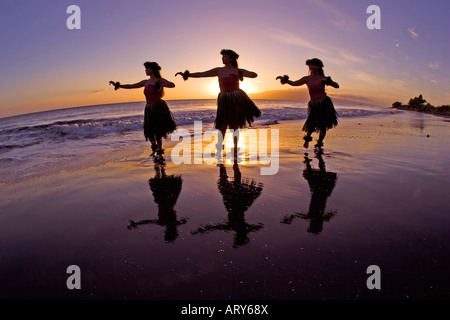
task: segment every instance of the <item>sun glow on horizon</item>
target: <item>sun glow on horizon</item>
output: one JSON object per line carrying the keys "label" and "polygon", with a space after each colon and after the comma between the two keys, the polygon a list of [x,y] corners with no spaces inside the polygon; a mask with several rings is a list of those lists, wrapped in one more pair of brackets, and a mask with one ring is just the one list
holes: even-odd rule
{"label": "sun glow on horizon", "polygon": [[247,79],[245,80],[240,82],[239,85],[241,89],[247,93],[254,93],[258,92],[258,91],[253,83],[252,83]]}

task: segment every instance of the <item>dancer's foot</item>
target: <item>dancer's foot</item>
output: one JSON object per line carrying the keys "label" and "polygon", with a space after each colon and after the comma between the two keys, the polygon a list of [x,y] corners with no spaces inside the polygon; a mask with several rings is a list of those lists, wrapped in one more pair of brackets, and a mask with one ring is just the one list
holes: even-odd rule
{"label": "dancer's foot", "polygon": [[156,144],[152,144],[151,148],[152,150],[152,154],[151,152],[150,157],[154,157],[158,148]]}
{"label": "dancer's foot", "polygon": [[315,145],[315,149],[318,151],[323,151],[322,146],[323,148],[323,142],[321,141],[317,141],[317,143]]}
{"label": "dancer's foot", "polygon": [[312,137],[308,135],[306,135],[302,138],[305,140],[303,147],[304,145],[304,148],[308,148],[310,140],[311,141],[312,141]]}

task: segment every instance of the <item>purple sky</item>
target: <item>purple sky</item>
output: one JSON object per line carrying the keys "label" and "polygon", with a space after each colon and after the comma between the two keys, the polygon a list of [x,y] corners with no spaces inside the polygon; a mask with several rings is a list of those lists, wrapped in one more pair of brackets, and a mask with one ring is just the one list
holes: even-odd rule
{"label": "purple sky", "polygon": [[[335,1],[317,0],[275,1],[253,0],[236,1],[194,0],[185,1],[113,0],[74,0],[70,1],[30,0],[0,0],[0,74],[0,117],[43,110],[85,105],[130,101],[143,101],[143,93],[139,90],[117,93],[107,85],[109,79],[131,84],[146,78],[142,64],[146,61],[157,61],[162,67],[162,75],[176,84],[176,88],[166,91],[165,99],[216,98],[217,79],[198,79],[185,81],[173,75],[179,70],[203,71],[221,65],[220,52],[221,48],[231,48],[240,54],[240,67],[259,73],[257,79],[246,79],[242,85],[249,92],[285,89],[275,79],[276,75],[289,74],[291,79],[297,79],[307,74],[305,60],[314,56],[323,60],[326,72],[342,86],[335,94],[360,96],[374,99],[387,106],[398,100],[404,102],[421,93],[433,105],[450,104],[450,36],[450,0],[409,1],[403,0],[387,1],[343,0]],[[67,7],[74,4],[81,8],[81,30],[70,30],[66,27]],[[381,30],[370,30],[366,27],[367,7],[373,4],[381,8]]]}

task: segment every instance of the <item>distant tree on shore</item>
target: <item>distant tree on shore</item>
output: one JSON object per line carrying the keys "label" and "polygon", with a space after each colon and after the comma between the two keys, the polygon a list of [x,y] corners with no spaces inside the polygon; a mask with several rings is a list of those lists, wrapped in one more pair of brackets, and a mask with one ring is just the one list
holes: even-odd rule
{"label": "distant tree on shore", "polygon": [[392,105],[392,108],[397,108],[398,109],[402,107],[402,103],[397,101],[398,102],[394,102]]}
{"label": "distant tree on shore", "polygon": [[439,107],[435,107],[429,103],[423,98],[422,93],[418,96],[410,99],[407,105],[402,104],[401,102],[397,101],[392,104],[392,108],[422,112],[437,114],[442,115],[450,116],[450,105],[444,105]]}

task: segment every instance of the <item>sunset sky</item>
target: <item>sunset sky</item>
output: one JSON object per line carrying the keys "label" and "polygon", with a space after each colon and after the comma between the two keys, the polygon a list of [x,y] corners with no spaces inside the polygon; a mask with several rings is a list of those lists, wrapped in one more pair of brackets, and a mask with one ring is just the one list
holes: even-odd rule
{"label": "sunset sky", "polygon": [[[220,51],[224,48],[234,49],[240,56],[239,61],[240,67],[259,73],[256,79],[245,79],[241,86],[248,93],[288,89],[275,80],[276,76],[286,74],[295,80],[307,74],[306,59],[316,57],[324,61],[324,72],[340,84],[340,89],[329,89],[329,95],[353,96],[364,98],[389,106],[395,101],[407,102],[409,98],[422,94],[427,101],[436,106],[450,103],[450,0],[411,1],[403,0],[388,1],[380,0],[238,0],[219,1],[213,0],[126,0],[58,0],[0,0],[0,117],[45,110],[79,106],[144,100],[143,89],[114,91],[108,84],[109,80],[134,83],[146,78],[143,65],[144,61],[156,61],[162,66],[162,76],[176,84],[175,88],[166,90],[165,100],[216,98],[218,91],[217,78],[184,80],[174,76],[176,72],[188,69],[192,72],[205,70],[222,65]],[[369,5],[378,5],[381,10],[381,30],[369,30],[365,24],[370,15],[366,11]],[[69,30],[65,24],[70,15],[65,12],[72,3],[81,8],[81,29]]]}

